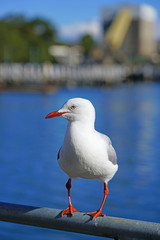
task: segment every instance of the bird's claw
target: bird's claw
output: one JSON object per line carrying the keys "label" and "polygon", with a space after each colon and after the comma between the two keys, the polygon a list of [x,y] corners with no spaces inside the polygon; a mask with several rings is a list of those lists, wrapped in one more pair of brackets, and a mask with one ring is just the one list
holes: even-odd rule
{"label": "bird's claw", "polygon": [[94,212],[89,212],[85,214],[88,215],[92,217],[92,219],[94,219],[100,216],[105,216],[105,214],[103,214],[101,210],[98,210]]}
{"label": "bird's claw", "polygon": [[61,213],[62,216],[67,215],[71,215],[72,216],[74,212],[80,212],[72,206],[67,207],[69,208],[64,209]]}

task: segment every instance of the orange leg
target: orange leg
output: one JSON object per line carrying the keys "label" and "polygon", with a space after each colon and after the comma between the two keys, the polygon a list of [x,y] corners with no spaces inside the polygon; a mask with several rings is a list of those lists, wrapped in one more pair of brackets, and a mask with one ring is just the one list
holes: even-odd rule
{"label": "orange leg", "polygon": [[71,188],[71,179],[70,177],[66,184],[66,187],[68,191],[68,197],[69,203],[69,207],[63,210],[61,214],[62,216],[65,215],[73,215],[74,212],[80,212],[74,208],[71,202],[70,190]]}
{"label": "orange leg", "polygon": [[102,209],[105,202],[107,196],[109,192],[108,188],[106,183],[104,183],[104,195],[102,203],[100,207],[97,211],[93,212],[85,213],[88,215],[89,215],[94,219],[98,217],[99,216],[104,216],[106,215],[102,213]]}

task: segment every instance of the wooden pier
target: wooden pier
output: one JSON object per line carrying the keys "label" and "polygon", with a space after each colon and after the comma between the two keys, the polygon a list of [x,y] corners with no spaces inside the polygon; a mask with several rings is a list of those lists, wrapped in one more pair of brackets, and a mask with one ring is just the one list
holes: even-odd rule
{"label": "wooden pier", "polygon": [[137,81],[135,80],[154,79],[160,79],[160,67],[151,65],[140,66],[136,66],[114,65],[105,66],[97,64],[88,65],[68,66],[46,63],[42,64],[38,64],[28,63],[24,64],[16,63],[4,63],[0,65],[0,87],[9,86],[13,85],[16,86],[24,86],[28,85],[32,86],[56,85],[60,86],[63,85],[75,86],[80,85],[98,85],[115,84],[130,80]]}

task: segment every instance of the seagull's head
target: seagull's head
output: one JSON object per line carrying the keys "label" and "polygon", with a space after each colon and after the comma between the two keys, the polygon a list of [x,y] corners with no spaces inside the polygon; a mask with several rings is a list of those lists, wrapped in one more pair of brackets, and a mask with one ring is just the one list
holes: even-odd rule
{"label": "seagull's head", "polygon": [[73,99],[69,99],[62,107],[62,108],[57,111],[52,112],[46,116],[46,118],[50,118],[58,116],[61,116],[70,121],[79,121],[84,122],[85,120],[86,124],[88,122],[94,122],[95,118],[95,110],[92,104],[89,100],[81,98],[71,98]]}

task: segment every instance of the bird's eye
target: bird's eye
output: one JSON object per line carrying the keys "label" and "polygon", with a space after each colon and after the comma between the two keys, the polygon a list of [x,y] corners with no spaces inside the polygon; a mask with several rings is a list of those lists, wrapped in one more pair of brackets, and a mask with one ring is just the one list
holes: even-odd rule
{"label": "bird's eye", "polygon": [[73,105],[69,108],[72,110],[73,110],[77,107],[74,105]]}

